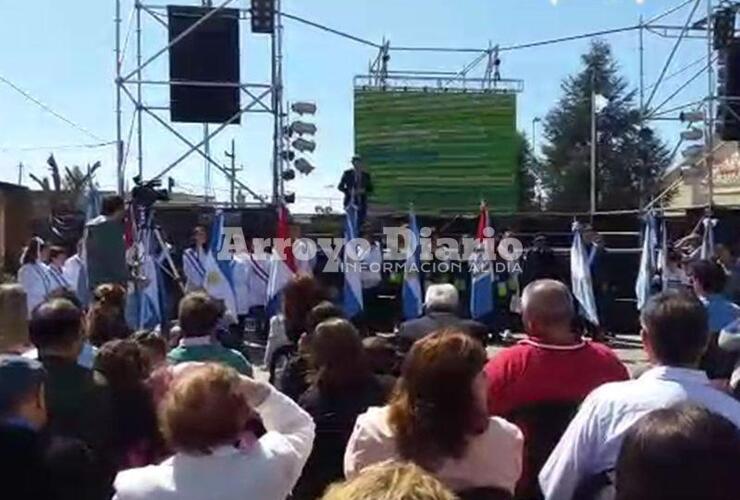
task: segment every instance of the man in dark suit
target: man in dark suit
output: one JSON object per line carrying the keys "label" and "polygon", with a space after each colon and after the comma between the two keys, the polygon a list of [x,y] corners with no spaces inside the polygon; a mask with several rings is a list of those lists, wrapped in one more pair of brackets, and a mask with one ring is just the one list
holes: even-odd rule
{"label": "man in dark suit", "polygon": [[488,328],[481,323],[471,320],[461,319],[457,313],[459,309],[459,295],[457,289],[452,284],[439,284],[429,286],[425,298],[425,314],[420,318],[404,322],[399,326],[398,339],[399,351],[405,355],[411,348],[415,342],[437,331],[445,329],[453,329],[464,332],[478,339],[485,345],[488,337]]}
{"label": "man in dark suit", "polygon": [[367,195],[373,193],[373,186],[370,174],[364,168],[364,164],[360,156],[355,155],[352,159],[353,168],[344,171],[338,188],[344,195],[344,207],[347,208],[352,201],[357,207],[357,227],[359,228],[363,226],[366,217],[367,209]]}

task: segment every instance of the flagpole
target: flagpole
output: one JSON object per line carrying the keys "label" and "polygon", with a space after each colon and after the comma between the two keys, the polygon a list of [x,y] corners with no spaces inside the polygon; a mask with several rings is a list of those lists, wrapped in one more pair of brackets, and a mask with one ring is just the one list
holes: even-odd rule
{"label": "flagpole", "polygon": [[594,215],[596,211],[596,164],[597,148],[596,144],[597,138],[596,107],[595,73],[595,71],[592,76],[591,105],[591,143],[590,166],[590,206],[591,222],[593,222]]}

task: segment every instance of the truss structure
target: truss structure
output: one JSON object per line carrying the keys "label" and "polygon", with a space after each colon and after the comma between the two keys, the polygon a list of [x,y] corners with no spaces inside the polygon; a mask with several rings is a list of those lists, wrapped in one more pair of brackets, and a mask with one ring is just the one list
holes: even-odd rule
{"label": "truss structure", "polygon": [[[249,21],[251,13],[250,9],[237,6],[239,0],[202,0],[202,6],[213,8],[181,34],[145,58],[142,46],[142,37],[146,19],[164,29],[168,28],[166,6],[134,0],[132,19],[135,24],[135,64],[126,65],[125,52],[128,45],[128,33],[122,33],[121,0],[116,0],[116,117],[117,151],[117,187],[120,194],[124,192],[126,166],[134,131],[136,135],[138,176],[144,176],[144,115],[157,123],[181,143],[183,152],[166,167],[147,179],[159,179],[166,175],[191,156],[196,155],[204,159],[207,169],[213,167],[221,172],[232,182],[248,193],[258,204],[278,203],[283,193],[281,176],[283,157],[282,131],[285,124],[285,114],[283,109],[282,60],[282,25],[278,0],[276,1],[275,30],[271,37],[271,80],[266,82],[236,82],[173,81],[168,78],[144,79],[141,72],[154,62],[168,53],[170,49],[223,9],[231,8],[239,11],[239,22]],[[242,181],[232,172],[211,156],[209,142],[226,129],[229,122],[248,113],[272,114],[274,126],[271,170],[272,184],[272,199],[268,200]],[[169,106],[148,106],[144,99],[145,89],[157,86],[170,86],[179,85],[239,88],[243,98],[241,108],[227,122],[210,129],[208,124],[204,124],[203,139],[197,142],[188,139],[166,116]],[[133,118],[128,136],[128,141],[124,141],[123,122],[124,96],[133,109]]]}

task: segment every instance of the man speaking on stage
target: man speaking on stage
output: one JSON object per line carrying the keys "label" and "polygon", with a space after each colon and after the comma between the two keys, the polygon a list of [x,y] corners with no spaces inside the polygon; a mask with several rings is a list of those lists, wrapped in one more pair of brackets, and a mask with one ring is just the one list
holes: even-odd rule
{"label": "man speaking on stage", "polygon": [[367,211],[367,195],[373,193],[373,187],[370,175],[365,169],[362,159],[359,155],[355,155],[352,159],[353,168],[344,171],[338,188],[344,195],[344,208],[346,209],[352,201],[357,206],[357,220],[358,230],[363,226]]}

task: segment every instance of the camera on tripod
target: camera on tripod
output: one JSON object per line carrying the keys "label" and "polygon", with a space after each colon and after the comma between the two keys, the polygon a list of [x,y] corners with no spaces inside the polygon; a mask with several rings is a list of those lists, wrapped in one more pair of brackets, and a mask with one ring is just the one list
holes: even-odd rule
{"label": "camera on tripod", "polygon": [[159,179],[154,179],[147,181],[143,181],[140,175],[133,178],[135,186],[131,192],[131,198],[135,206],[147,209],[151,207],[158,201],[169,201],[170,197],[169,190],[165,189],[159,189],[163,182]]}

